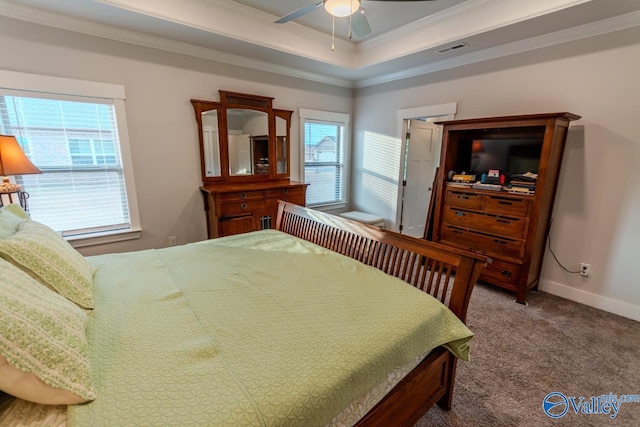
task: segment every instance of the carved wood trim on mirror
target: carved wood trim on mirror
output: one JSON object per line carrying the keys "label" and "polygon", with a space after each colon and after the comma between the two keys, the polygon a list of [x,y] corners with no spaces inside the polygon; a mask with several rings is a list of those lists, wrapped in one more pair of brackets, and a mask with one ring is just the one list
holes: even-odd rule
{"label": "carved wood trim on mirror", "polygon": [[220,102],[192,99],[199,135],[202,181],[201,191],[205,199],[205,210],[207,214],[207,225],[209,238],[269,228],[275,225],[275,207],[280,199],[305,206],[306,184],[290,181],[290,128],[293,111],[272,108],[274,98],[220,90]]}

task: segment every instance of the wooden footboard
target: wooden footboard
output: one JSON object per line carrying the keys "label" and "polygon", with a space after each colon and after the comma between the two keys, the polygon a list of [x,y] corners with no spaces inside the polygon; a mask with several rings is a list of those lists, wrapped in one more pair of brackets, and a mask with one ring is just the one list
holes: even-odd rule
{"label": "wooden footboard", "polygon": [[[435,404],[446,398],[449,388],[453,386],[453,376],[455,372],[456,357],[443,347],[439,347],[432,352],[415,368],[405,377],[375,406],[356,424],[358,427],[369,426],[412,426]],[[442,404],[447,410],[446,405]]]}
{"label": "wooden footboard", "polygon": [[[464,322],[471,293],[481,271],[487,265],[487,258],[479,255],[377,228],[318,211],[280,201],[276,225],[276,229],[309,241],[372,266],[401,279],[430,294],[446,305]],[[358,426],[389,425],[412,425],[435,403],[446,409],[450,409],[455,376],[456,358],[443,348],[438,348],[427,357],[357,424]]]}

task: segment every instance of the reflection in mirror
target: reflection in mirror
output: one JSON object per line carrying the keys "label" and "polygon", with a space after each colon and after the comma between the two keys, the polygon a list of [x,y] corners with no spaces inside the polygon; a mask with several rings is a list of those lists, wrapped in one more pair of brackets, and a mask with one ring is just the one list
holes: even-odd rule
{"label": "reflection in mirror", "polygon": [[229,157],[229,174],[235,176],[240,175],[269,174],[269,138],[268,113],[247,109],[226,109]]}
{"label": "reflection in mirror", "polygon": [[205,173],[206,177],[216,177],[221,176],[221,169],[220,150],[219,139],[218,118],[218,114],[217,110],[211,110],[202,113],[202,128],[204,151]]}
{"label": "reflection in mirror", "polygon": [[288,143],[287,139],[288,131],[288,121],[281,117],[276,116],[276,174],[284,174],[288,173],[288,163],[287,154],[289,150],[287,145]]}

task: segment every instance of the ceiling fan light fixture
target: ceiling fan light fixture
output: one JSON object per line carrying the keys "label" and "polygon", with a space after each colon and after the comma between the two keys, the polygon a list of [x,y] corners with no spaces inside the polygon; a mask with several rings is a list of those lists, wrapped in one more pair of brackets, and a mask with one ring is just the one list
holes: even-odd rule
{"label": "ceiling fan light fixture", "polygon": [[336,17],[345,17],[351,15],[359,9],[360,5],[360,0],[326,0],[324,4],[326,10],[332,15]]}

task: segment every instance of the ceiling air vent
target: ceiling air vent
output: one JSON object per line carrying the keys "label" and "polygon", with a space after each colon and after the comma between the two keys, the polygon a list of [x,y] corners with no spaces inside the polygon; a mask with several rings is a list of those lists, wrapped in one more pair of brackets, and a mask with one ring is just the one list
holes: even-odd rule
{"label": "ceiling air vent", "polygon": [[459,43],[454,45],[453,45],[437,50],[437,53],[441,54],[444,53],[451,51],[457,50],[468,47],[469,46],[465,43]]}

